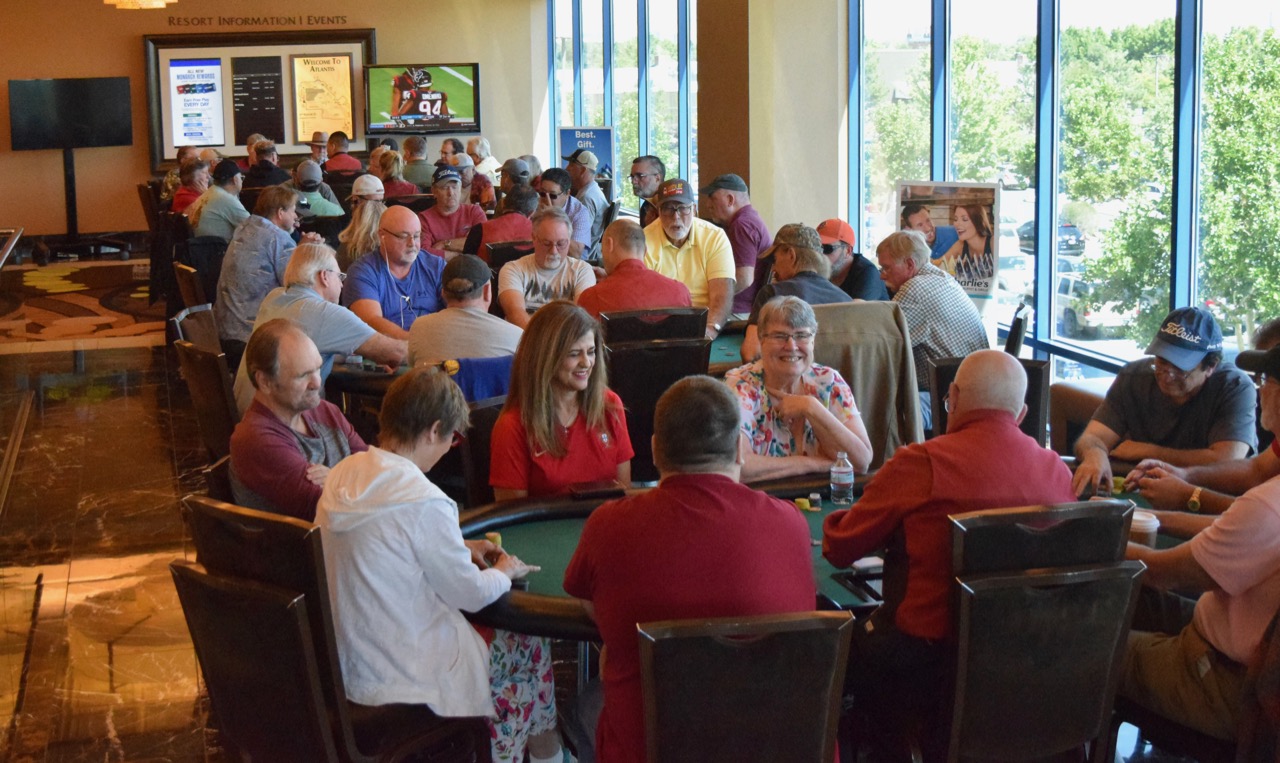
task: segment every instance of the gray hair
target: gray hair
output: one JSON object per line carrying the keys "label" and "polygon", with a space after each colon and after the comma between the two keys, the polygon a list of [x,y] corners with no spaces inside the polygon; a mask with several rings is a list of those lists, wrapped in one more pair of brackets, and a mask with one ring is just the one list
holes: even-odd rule
{"label": "gray hair", "polygon": [[909,259],[913,260],[920,269],[930,260],[931,250],[923,233],[913,230],[908,231],[897,231],[889,235],[878,245],[876,250],[878,254],[883,254],[899,262],[903,262]]}
{"label": "gray hair", "polygon": [[491,156],[491,146],[489,141],[484,136],[477,136],[468,141],[469,148],[474,144],[475,153],[483,159]]}
{"label": "gray hair", "polygon": [[539,225],[546,220],[550,220],[562,223],[572,234],[573,228],[572,223],[567,215],[561,208],[548,206],[537,210],[531,217],[532,227],[536,230]]}
{"label": "gray hair", "polygon": [[297,246],[290,257],[284,273],[284,283],[288,286],[313,286],[320,272],[338,267],[335,250],[324,243],[305,243]]}
{"label": "gray hair", "polygon": [[811,306],[803,300],[794,296],[780,296],[769,300],[761,309],[758,318],[757,329],[762,335],[771,323],[780,323],[792,329],[810,329],[816,333],[818,328],[816,317]]}

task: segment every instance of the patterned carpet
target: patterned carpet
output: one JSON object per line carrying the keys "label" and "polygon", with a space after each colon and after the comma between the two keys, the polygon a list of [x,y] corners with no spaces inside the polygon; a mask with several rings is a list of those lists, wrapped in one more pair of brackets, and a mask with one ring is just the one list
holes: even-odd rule
{"label": "patterned carpet", "polygon": [[9,265],[0,270],[0,354],[117,348],[162,345],[165,339],[164,302],[151,305],[148,292],[149,264],[135,260],[122,262],[108,261],[55,262],[42,267],[34,264]]}

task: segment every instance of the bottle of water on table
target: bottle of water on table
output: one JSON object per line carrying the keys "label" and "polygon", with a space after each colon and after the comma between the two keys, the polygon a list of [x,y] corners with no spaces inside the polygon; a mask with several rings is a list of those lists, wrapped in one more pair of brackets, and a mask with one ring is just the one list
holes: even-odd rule
{"label": "bottle of water on table", "polygon": [[830,487],[831,501],[835,504],[844,506],[851,505],[853,501],[854,476],[854,469],[845,452],[838,452],[836,460],[830,470]]}

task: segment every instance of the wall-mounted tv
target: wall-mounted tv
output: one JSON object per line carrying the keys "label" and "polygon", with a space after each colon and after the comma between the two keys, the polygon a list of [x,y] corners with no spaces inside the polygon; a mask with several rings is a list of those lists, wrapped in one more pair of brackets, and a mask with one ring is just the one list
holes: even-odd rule
{"label": "wall-mounted tv", "polygon": [[444,64],[370,65],[365,67],[366,135],[396,133],[457,133],[480,132],[479,63],[464,64]]}
{"label": "wall-mounted tv", "polygon": [[132,110],[129,78],[125,77],[58,79],[8,80],[12,151],[132,145]]}

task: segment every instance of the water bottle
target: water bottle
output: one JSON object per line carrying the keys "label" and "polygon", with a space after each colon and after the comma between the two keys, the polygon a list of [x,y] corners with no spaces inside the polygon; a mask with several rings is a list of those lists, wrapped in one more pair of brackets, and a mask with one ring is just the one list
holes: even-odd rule
{"label": "water bottle", "polygon": [[853,501],[854,476],[854,469],[845,452],[838,452],[836,460],[830,470],[830,493],[832,503],[845,506],[851,505]]}

